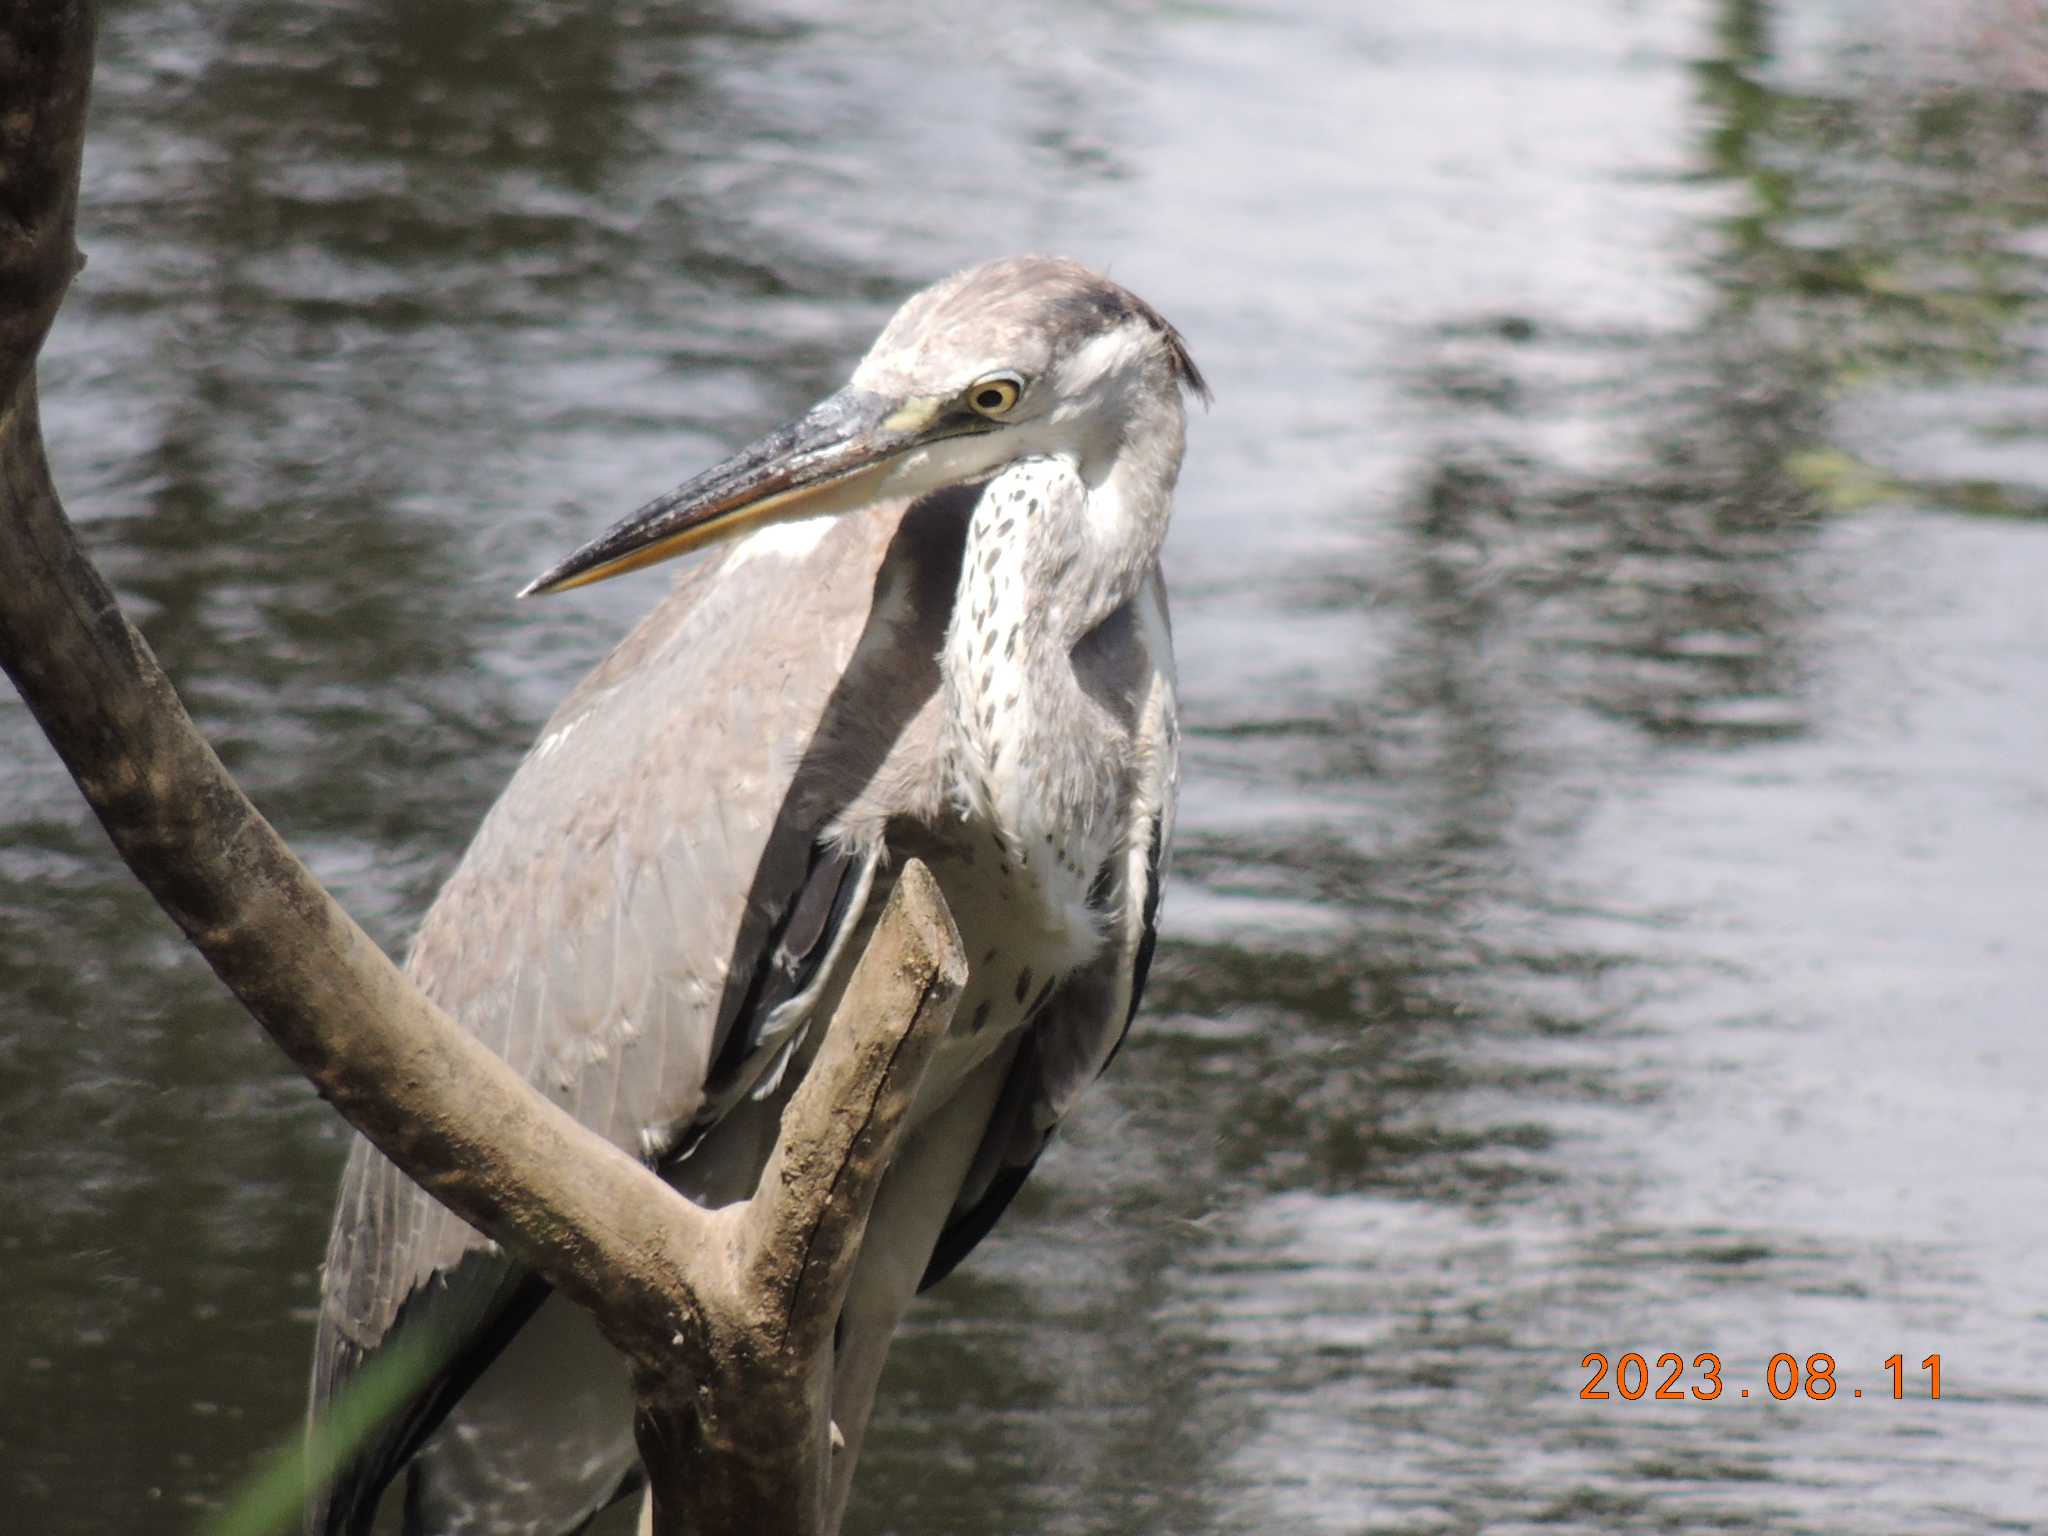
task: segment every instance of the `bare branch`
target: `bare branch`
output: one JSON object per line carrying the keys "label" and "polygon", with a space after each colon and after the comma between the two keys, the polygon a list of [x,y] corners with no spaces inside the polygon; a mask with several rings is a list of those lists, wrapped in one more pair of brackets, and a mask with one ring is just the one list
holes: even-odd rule
{"label": "bare branch", "polygon": [[0,374],[0,407],[14,399],[33,362],[80,260],[72,239],[95,30],[95,14],[86,0],[0,0],[0,296]]}
{"label": "bare branch", "polygon": [[[825,1532],[832,1465],[830,1388],[833,1330],[877,1191],[896,1151],[931,1056],[946,1032],[968,973],[964,952],[936,881],[922,863],[909,861],[845,991],[822,1043],[785,1110],[779,1135],[754,1196],[739,1212],[735,1312],[712,1317],[706,1355],[682,1382],[693,1396],[658,1421],[643,1413],[636,1426],[661,1530]],[[660,1390],[641,1386],[642,1405],[662,1400]]]}
{"label": "bare branch", "polygon": [[[793,1097],[748,1213],[745,1246],[752,1262],[742,1286],[756,1296],[780,1296],[797,1351],[811,1352],[829,1342],[882,1172],[886,1170],[930,1057],[942,1038],[968,973],[961,942],[934,877],[914,860],[901,872],[889,910],[903,917],[878,929],[841,1002],[829,1034]],[[911,1020],[900,1034],[861,1029],[859,1021],[875,1018]]]}
{"label": "bare branch", "polygon": [[711,1218],[677,1197],[657,1176],[534,1092],[504,1062],[429,1003],[313,878],[241,792],[194,726],[153,656],[78,546],[50,482],[40,442],[33,379],[25,378],[0,421],[0,568],[10,573],[0,596],[0,658],[126,862],[260,1023],[343,1115],[434,1195],[603,1318],[609,1336],[633,1354],[653,1356],[675,1333],[673,1302],[686,1255],[713,1245]]}
{"label": "bare branch", "polygon": [[587,1308],[632,1364],[659,1529],[748,1529],[808,1535],[824,1528],[831,1331],[870,1210],[929,1057],[946,1028],[966,973],[957,936],[929,873],[908,865],[805,1081],[790,1103],[762,1191],[748,1205],[714,1213],[691,1205],[636,1160],[574,1121],[422,996],[306,870],[228,775],[76,539],[49,475],[37,415],[34,361],[78,263],[72,240],[94,25],[89,4],[0,0],[0,658],[124,860],[253,1015],[342,1114],[429,1192]]}

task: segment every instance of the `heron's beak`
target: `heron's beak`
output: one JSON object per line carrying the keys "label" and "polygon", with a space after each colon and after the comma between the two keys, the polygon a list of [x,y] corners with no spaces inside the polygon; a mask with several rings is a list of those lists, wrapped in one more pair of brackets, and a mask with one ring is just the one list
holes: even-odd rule
{"label": "heron's beak", "polygon": [[848,387],[720,464],[639,509],[532,581],[519,595],[549,594],[608,579],[682,554],[768,520],[848,511],[876,500],[893,458],[940,436],[938,401],[904,402]]}

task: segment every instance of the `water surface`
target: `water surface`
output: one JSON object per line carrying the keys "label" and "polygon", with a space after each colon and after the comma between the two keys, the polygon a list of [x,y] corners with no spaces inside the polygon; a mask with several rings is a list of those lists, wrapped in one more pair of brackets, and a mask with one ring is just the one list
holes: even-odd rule
{"label": "water surface", "polygon": [[[92,256],[45,359],[46,418],[61,482],[94,552],[250,791],[378,938],[396,949],[551,705],[660,590],[659,574],[517,607],[508,593],[589,532],[835,384],[899,297],[943,270],[1002,250],[1061,249],[1108,267],[1182,326],[1219,397],[1195,424],[1170,557],[1189,744],[1167,935],[1143,1027],[993,1240],[915,1314],[899,1346],[850,1527],[863,1532],[2015,1531],[2048,1512],[2048,1289],[2044,1289],[2048,814],[2048,24],[2032,1],[1582,0],[1399,8],[1048,4],[965,29],[918,8],[309,4],[137,3],[106,14],[80,238]],[[0,1275],[0,1477],[26,1530],[187,1529],[298,1416],[340,1129],[120,872],[24,713],[0,702]],[[1720,1400],[1583,1402],[1584,1354],[1721,1355]],[[1774,1401],[1765,1362],[1830,1352],[1837,1397]]]}

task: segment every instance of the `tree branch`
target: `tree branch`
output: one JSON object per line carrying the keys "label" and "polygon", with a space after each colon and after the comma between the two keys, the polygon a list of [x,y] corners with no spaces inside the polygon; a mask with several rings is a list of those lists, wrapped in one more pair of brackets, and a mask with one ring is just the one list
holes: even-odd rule
{"label": "tree branch", "polygon": [[872,1202],[930,1054],[946,1027],[965,974],[956,933],[927,872],[908,866],[805,1081],[790,1103],[762,1190],[747,1205],[715,1213],[691,1205],[644,1166],[566,1115],[421,995],[309,873],[228,775],[76,539],[51,480],[40,433],[34,362],[79,260],[72,242],[94,27],[91,7],[79,0],[0,0],[0,659],[122,857],[227,985],[331,1104],[429,1192],[588,1309],[632,1365],[659,1531],[686,1517],[693,1528],[812,1532],[822,1529],[831,1331]]}
{"label": "tree branch", "polygon": [[12,400],[31,367],[79,261],[72,238],[96,20],[88,0],[0,0],[0,295],[12,296],[0,302],[0,403]]}
{"label": "tree branch", "polygon": [[733,1250],[736,1311],[713,1318],[703,1358],[660,1390],[641,1389],[643,1406],[683,1387],[695,1402],[674,1401],[661,1421],[643,1415],[635,1426],[654,1497],[657,1530],[811,1532],[827,1530],[832,1463],[830,1371],[834,1329],[874,1201],[933,1052],[944,1036],[968,974],[965,955],[935,880],[922,864],[910,860],[844,993],[822,1043],[784,1112],[779,1134],[752,1199],[739,1208]]}
{"label": "tree branch", "polygon": [[533,1091],[505,1063],[425,999],[321,887],[239,789],[195,727],[145,643],[78,546],[47,475],[30,375],[0,419],[0,658],[124,860],[234,993],[332,1104],[433,1195],[599,1315],[612,1341],[637,1359],[663,1356],[676,1329],[672,1304],[691,1254],[717,1244],[719,1224],[672,1192],[656,1175]]}

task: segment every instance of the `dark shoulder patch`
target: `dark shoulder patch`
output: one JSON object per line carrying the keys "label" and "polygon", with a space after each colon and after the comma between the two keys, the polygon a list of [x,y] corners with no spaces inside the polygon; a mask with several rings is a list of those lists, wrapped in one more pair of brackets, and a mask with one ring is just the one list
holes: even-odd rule
{"label": "dark shoulder patch", "polygon": [[778,1006],[801,994],[815,979],[860,885],[861,858],[836,847],[813,843],[806,873],[779,914],[744,991],[729,986],[719,1025],[719,1047],[707,1077],[707,1099],[716,1099],[760,1046],[760,1029]]}

